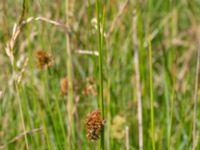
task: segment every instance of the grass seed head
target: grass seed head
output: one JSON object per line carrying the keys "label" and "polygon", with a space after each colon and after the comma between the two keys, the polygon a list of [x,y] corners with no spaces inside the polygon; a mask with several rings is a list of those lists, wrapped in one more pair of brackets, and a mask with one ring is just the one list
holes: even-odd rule
{"label": "grass seed head", "polygon": [[63,95],[67,95],[68,93],[68,81],[66,77],[64,79],[63,77],[60,81],[60,88],[61,92]]}
{"label": "grass seed head", "polygon": [[92,141],[95,141],[99,139],[97,138],[99,138],[104,126],[105,121],[102,119],[101,114],[99,110],[95,111],[89,114],[86,120],[85,126],[86,125],[87,138]]}
{"label": "grass seed head", "polygon": [[36,55],[38,63],[38,67],[42,69],[43,68],[47,68],[51,66],[52,66],[53,60],[51,55],[46,52],[42,50],[38,50],[36,53]]}

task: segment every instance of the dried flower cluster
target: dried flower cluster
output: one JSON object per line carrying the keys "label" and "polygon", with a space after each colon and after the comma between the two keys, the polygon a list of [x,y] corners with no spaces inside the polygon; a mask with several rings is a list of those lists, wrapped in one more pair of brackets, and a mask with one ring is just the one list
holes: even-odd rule
{"label": "dried flower cluster", "polygon": [[98,110],[96,111],[95,111],[89,114],[86,120],[86,128],[87,136],[89,140],[96,141],[99,137],[103,129],[105,121],[102,118],[99,110]]}
{"label": "dried flower cluster", "polygon": [[60,88],[61,92],[63,95],[67,95],[68,93],[68,81],[66,76],[64,79],[63,77],[60,81]]}
{"label": "dried flower cluster", "polygon": [[42,69],[43,68],[47,67],[47,68],[51,66],[52,66],[53,60],[51,56],[51,55],[46,52],[42,50],[38,50],[40,51],[37,51],[36,55],[38,62],[38,67]]}
{"label": "dried flower cluster", "polygon": [[91,95],[96,96],[97,94],[96,88],[95,81],[93,78],[89,77],[87,78],[86,79],[86,85],[82,92],[83,95]]}

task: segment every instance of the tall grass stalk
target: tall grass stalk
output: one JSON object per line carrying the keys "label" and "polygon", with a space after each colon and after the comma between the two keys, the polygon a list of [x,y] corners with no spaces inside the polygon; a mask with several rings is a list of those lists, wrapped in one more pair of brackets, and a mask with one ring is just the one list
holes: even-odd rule
{"label": "tall grass stalk", "polygon": [[[22,21],[25,17],[26,5],[26,0],[23,0],[22,6],[22,10],[20,18],[18,23],[16,27],[16,29],[17,27],[19,32],[17,34],[17,31],[14,32],[11,38],[8,48],[10,52],[11,53],[12,53],[13,58],[9,57],[11,61],[12,65],[12,69],[14,76],[15,74],[15,77],[18,72],[16,64],[16,59],[14,57],[13,52],[15,45],[16,40],[19,35],[20,31],[22,27],[21,25]],[[21,121],[24,134],[24,135],[26,150],[29,150],[28,138],[27,137],[26,131],[25,122],[24,118],[22,105],[23,105],[21,100],[20,97],[20,90],[21,86],[20,85],[20,81],[18,82],[17,78],[15,78],[14,83],[15,88],[17,97],[16,97],[19,108],[20,117]],[[14,39],[13,41],[11,40]],[[17,37],[14,37],[15,36]]]}
{"label": "tall grass stalk", "polygon": [[132,20],[133,26],[132,24],[133,28],[133,41],[134,57],[135,73],[136,90],[138,91],[136,91],[137,97],[137,109],[138,128],[139,140],[138,138],[139,144],[139,150],[143,150],[143,135],[142,118],[142,106],[141,89],[140,79],[139,64],[139,53],[138,46],[137,29],[137,18],[136,13],[137,13],[135,9],[133,12],[133,22]]}
{"label": "tall grass stalk", "polygon": [[[98,0],[96,0],[96,8],[97,22],[98,32],[97,36],[98,42],[98,47],[99,55],[98,59],[99,65],[99,105],[103,119],[104,119],[104,108],[103,91],[103,67],[102,69],[103,63],[103,55],[102,51],[104,35],[104,13],[105,15],[104,11],[102,15],[102,5],[100,1]],[[104,150],[104,128],[101,134],[100,149]]]}
{"label": "tall grass stalk", "polygon": [[152,74],[153,70],[152,65],[152,50],[151,41],[151,37],[148,37],[148,41],[149,53],[149,72],[150,70],[149,74],[150,80],[149,79],[150,83],[150,103],[151,111],[150,115],[151,119],[151,133],[152,145],[152,149],[155,150],[155,140],[154,125],[154,105],[153,90],[153,79]]}
{"label": "tall grass stalk", "polygon": [[17,96],[17,100],[19,107],[21,121],[23,129],[25,142],[26,148],[26,150],[29,150],[28,140],[27,137],[25,123],[23,113],[21,101],[20,96],[19,90],[20,88],[16,80],[15,81],[15,87]]}
{"label": "tall grass stalk", "polygon": [[170,119],[170,123],[168,137],[168,150],[172,149],[170,148],[171,142],[171,133],[173,120],[174,106],[174,98],[175,92],[176,78],[176,65],[175,67],[176,63],[175,62],[173,69],[173,74],[172,89],[171,102],[171,106]]}
{"label": "tall grass stalk", "polygon": [[126,147],[126,150],[130,150],[129,139],[129,127],[127,125],[125,128],[125,139],[126,143],[125,141],[126,145],[125,143]]}
{"label": "tall grass stalk", "polygon": [[[68,32],[66,35],[66,45],[67,61],[67,70],[68,86],[68,95],[67,104],[68,120],[68,143],[72,149],[73,144],[74,134],[74,127],[73,114],[72,110],[73,112],[73,89],[72,72],[72,58],[71,53],[70,38]],[[69,12],[70,14],[69,5],[69,0],[64,1],[66,2],[65,6],[66,8],[65,12],[66,18],[66,25],[68,28],[69,24]]]}
{"label": "tall grass stalk", "polygon": [[42,111],[44,111],[39,104],[38,106],[37,106],[39,110],[39,114],[41,118],[41,120],[40,120],[42,123],[43,128],[42,129],[44,134],[45,140],[46,138],[46,142],[48,149],[49,150],[53,149],[51,147],[51,143],[50,145],[51,141],[50,143],[50,138],[48,134],[47,127],[47,125],[45,121],[45,117],[44,113],[46,113]]}
{"label": "tall grass stalk", "polygon": [[192,136],[193,134],[192,141],[192,150],[195,150],[196,149],[197,141],[197,136],[196,134],[197,130],[196,132],[197,124],[196,126],[197,120],[197,105],[198,95],[198,91],[199,75],[199,69],[200,65],[199,67],[200,63],[199,65],[200,61],[199,63],[200,59],[200,44],[199,42],[199,46],[197,54],[197,62],[196,69],[195,84],[194,99],[194,106],[193,110],[194,108],[193,117],[193,127]]}

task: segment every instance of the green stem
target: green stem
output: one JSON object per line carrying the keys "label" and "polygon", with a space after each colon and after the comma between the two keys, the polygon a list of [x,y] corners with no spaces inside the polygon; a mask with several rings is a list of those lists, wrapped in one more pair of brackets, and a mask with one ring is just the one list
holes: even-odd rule
{"label": "green stem", "polygon": [[[74,129],[73,111],[74,106],[73,101],[73,89],[72,72],[72,60],[71,56],[72,57],[71,53],[70,38],[68,32],[66,35],[66,45],[67,61],[67,70],[68,86],[68,100],[67,104],[68,116],[68,140],[71,150],[72,148],[75,134]],[[66,0],[66,13],[65,11],[66,15],[66,25],[68,28],[69,24],[69,0]]]}
{"label": "green stem", "polygon": [[24,136],[25,140],[26,150],[29,150],[28,140],[27,137],[25,123],[23,114],[22,105],[21,103],[19,90],[20,88],[17,82],[18,81],[15,81],[15,85],[17,96],[17,100],[19,107],[20,114],[23,130],[24,134],[25,132]]}
{"label": "green stem", "polygon": [[[104,34],[103,36],[103,32],[104,33],[103,29],[104,19],[104,14],[100,19],[101,10],[100,12],[101,4],[99,1],[100,0],[96,0],[96,7],[97,19],[98,33],[97,37],[98,39],[98,47],[99,55],[98,59],[99,65],[99,105],[103,119],[104,119],[104,109],[103,92],[103,71],[102,66],[103,56],[102,51]],[[104,150],[104,129],[101,134],[100,149]],[[102,31],[101,28],[101,22],[102,24]]]}
{"label": "green stem", "polygon": [[152,140],[152,149],[155,150],[155,141],[154,126],[154,105],[153,90],[153,84],[152,69],[153,71],[152,66],[152,51],[151,40],[149,36],[148,40],[149,50],[149,60],[150,74],[149,73],[150,79],[150,100],[151,114],[150,112],[151,116],[151,134],[152,138],[151,136]]}
{"label": "green stem", "polygon": [[174,76],[173,81],[172,85],[173,83],[172,87],[173,85],[172,89],[171,102],[171,106],[170,121],[169,133],[168,138],[168,150],[170,150],[171,138],[171,132],[173,119],[174,107],[174,101],[175,89],[176,75],[176,71],[174,67]]}

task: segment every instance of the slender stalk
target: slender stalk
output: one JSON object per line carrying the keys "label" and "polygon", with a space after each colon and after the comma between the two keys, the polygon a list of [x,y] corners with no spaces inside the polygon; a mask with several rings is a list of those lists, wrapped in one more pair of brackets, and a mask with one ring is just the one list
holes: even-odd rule
{"label": "slender stalk", "polygon": [[139,56],[138,47],[137,30],[137,20],[136,11],[134,11],[133,14],[133,41],[134,57],[135,73],[136,90],[138,91],[136,91],[137,97],[137,107],[138,123],[139,141],[138,139],[139,143],[139,150],[143,150],[143,135],[142,118],[142,107],[141,90],[140,78],[139,65]]}
{"label": "slender stalk", "polygon": [[[22,103],[20,97],[20,83],[17,82],[17,79],[15,79],[14,84],[17,96],[16,98],[19,106],[19,111],[22,125],[23,129],[23,132],[26,133],[26,129],[25,124],[23,112]],[[26,0],[23,0],[22,6],[22,10],[19,22],[18,23],[17,28],[19,28],[19,33],[17,34],[16,32],[16,36],[18,36],[20,32],[21,24],[22,20],[25,18],[26,4]],[[12,54],[13,58],[13,62],[12,66],[13,74],[16,74],[17,72],[16,64],[16,60],[15,60],[13,55]],[[24,134],[25,143],[26,147],[26,150],[29,150],[28,140],[27,138],[27,134]],[[11,52],[13,53],[13,51],[15,44],[16,38],[13,45],[14,46],[9,46]],[[9,42],[13,43],[11,41]],[[12,38],[13,38],[12,36],[11,40]]]}
{"label": "slender stalk", "polygon": [[[21,119],[22,126],[23,128],[23,132],[26,133],[26,129],[25,124],[23,113],[22,106],[20,99],[19,88],[20,88],[18,84],[17,85],[17,81],[15,81],[15,86],[17,97],[17,101],[19,106],[19,110]],[[24,134],[25,143],[26,147],[26,150],[29,150],[28,139],[27,138],[27,134]]]}
{"label": "slender stalk", "polygon": [[[74,137],[74,127],[73,114],[72,110],[73,112],[73,90],[72,73],[72,67],[71,52],[70,39],[69,34],[66,34],[66,44],[67,60],[67,69],[68,85],[69,83],[68,88],[68,98],[67,103],[68,119],[68,143],[72,149],[73,144],[72,144]],[[66,0],[66,6],[65,4],[66,8],[65,8],[66,10],[66,26],[69,26],[69,0]]]}
{"label": "slender stalk", "polygon": [[107,101],[108,99],[107,103],[108,107],[106,108],[108,109],[107,116],[107,140],[106,138],[107,142],[107,150],[110,150],[111,148],[111,135],[110,137],[111,133],[111,94],[110,96],[111,84],[110,86],[111,82],[110,84],[111,80],[110,82],[110,77],[108,77],[108,81],[107,85],[108,83],[107,87],[109,92],[108,93]]}
{"label": "slender stalk", "polygon": [[47,129],[47,125],[45,121],[45,116],[43,110],[39,104],[37,105],[39,106],[37,106],[39,110],[39,114],[41,118],[42,126],[44,128],[42,128],[44,135],[44,136],[46,139],[48,150],[49,150],[53,149],[51,147],[50,141],[50,137],[49,137]]}
{"label": "slender stalk", "polygon": [[126,150],[130,150],[129,141],[129,127],[127,125],[125,128],[125,134],[126,146]]}
{"label": "slender stalk", "polygon": [[[176,78],[176,66],[174,66],[173,69],[173,81],[172,85],[173,83],[172,87],[173,85],[172,89],[171,102],[171,106],[170,121],[169,131],[168,138],[168,150],[172,149],[170,148],[171,142],[171,136],[172,124],[173,120],[174,106],[174,98],[175,92]],[[174,65],[176,65],[175,63]]]}
{"label": "slender stalk", "polygon": [[196,120],[197,121],[196,117],[197,119],[197,107],[198,91],[199,75],[199,67],[200,63],[199,65],[200,61],[199,63],[200,59],[200,42],[199,45],[197,57],[196,73],[195,81],[195,85],[194,98],[194,106],[193,110],[194,108],[193,117],[193,129],[192,133],[193,137],[192,142],[192,150],[195,150],[196,149],[197,141],[197,137],[196,133],[197,131],[196,127],[197,129],[196,125],[197,127],[196,122],[197,124]]}
{"label": "slender stalk", "polygon": [[151,131],[152,145],[152,149],[155,150],[155,140],[154,125],[154,105],[153,90],[153,85],[152,70],[153,70],[152,67],[152,51],[151,40],[149,36],[148,40],[149,50],[149,65],[150,75],[149,73],[150,81],[150,100],[151,114],[150,112],[151,118]]}
{"label": "slender stalk", "polygon": [[[99,55],[98,59],[99,65],[99,105],[103,119],[104,117],[104,108],[103,91],[103,71],[102,67],[103,61],[102,63],[103,59],[103,55],[102,52],[104,31],[103,30],[104,19],[104,15],[102,16],[100,8],[101,8],[101,2],[100,4],[99,0],[96,0],[96,10],[97,18],[98,34],[97,36],[98,40],[98,47]],[[104,129],[101,134],[100,149],[104,150]],[[102,29],[101,27],[102,24]],[[100,16],[101,14],[101,18]]]}

